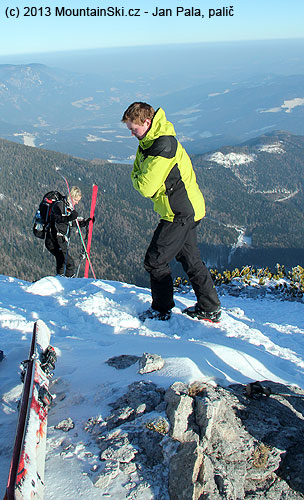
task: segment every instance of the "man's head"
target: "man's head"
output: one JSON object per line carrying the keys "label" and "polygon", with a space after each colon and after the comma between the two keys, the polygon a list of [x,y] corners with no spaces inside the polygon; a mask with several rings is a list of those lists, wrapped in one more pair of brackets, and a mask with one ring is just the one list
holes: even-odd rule
{"label": "man's head", "polygon": [[73,186],[70,191],[70,197],[73,205],[78,204],[82,197],[82,194],[80,188],[76,186]]}
{"label": "man's head", "polygon": [[136,138],[140,140],[145,136],[151,125],[152,120],[154,116],[155,112],[152,106],[146,103],[142,102],[133,102],[127,109],[124,113],[122,118],[122,122],[126,123],[127,127]]}

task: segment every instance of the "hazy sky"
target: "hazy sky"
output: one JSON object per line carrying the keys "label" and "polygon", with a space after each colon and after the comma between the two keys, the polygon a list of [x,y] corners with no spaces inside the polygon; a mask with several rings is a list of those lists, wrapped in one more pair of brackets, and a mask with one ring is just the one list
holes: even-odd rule
{"label": "hazy sky", "polygon": [[[304,0],[234,0],[229,3],[222,0],[170,0],[154,1],[123,0],[119,2],[91,0],[48,0],[27,2],[23,0],[5,1],[0,4],[0,56],[14,54],[108,47],[202,42],[211,41],[246,40],[288,38],[303,38]],[[122,16],[88,17],[58,16],[63,6],[67,9],[75,8],[103,9],[109,7],[118,8]],[[182,12],[177,17],[177,7],[188,9],[200,9],[200,16],[185,16]],[[164,17],[153,16],[156,6],[160,9],[171,9],[173,15]],[[213,15],[218,8],[223,12],[223,16]],[[24,6],[32,6],[31,11]],[[141,14],[132,17],[128,14]],[[18,9],[19,17],[15,17]],[[10,17],[6,18],[6,12]]]}

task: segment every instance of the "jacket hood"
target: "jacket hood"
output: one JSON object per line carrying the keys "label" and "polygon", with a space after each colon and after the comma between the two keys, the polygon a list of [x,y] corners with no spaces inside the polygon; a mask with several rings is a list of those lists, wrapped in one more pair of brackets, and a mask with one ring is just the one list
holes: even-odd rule
{"label": "jacket hood", "polygon": [[164,110],[162,108],[158,108],[152,120],[151,126],[144,138],[139,141],[139,143],[144,149],[150,146],[155,139],[161,136],[165,135],[174,136],[176,135],[173,124],[167,120]]}

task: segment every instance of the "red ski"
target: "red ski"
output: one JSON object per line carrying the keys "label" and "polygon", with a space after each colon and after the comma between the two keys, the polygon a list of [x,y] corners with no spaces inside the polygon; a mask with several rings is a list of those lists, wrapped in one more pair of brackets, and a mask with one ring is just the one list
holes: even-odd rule
{"label": "red ski", "polygon": [[4,500],[18,500],[43,499],[44,489],[44,472],[48,406],[53,398],[48,391],[49,381],[52,375],[52,371],[55,367],[56,355],[54,348],[49,345],[50,337],[50,331],[43,321],[38,320],[34,325],[29,357],[23,364],[22,378],[24,383],[20,406],[15,440],[6,491]]}
{"label": "red ski", "polygon": [[[96,277],[91,261],[89,256],[87,252],[87,250],[83,237],[78,220],[76,218],[76,224],[79,235],[83,246],[86,257],[87,261],[88,260],[94,279],[96,279]],[[71,201],[72,201],[69,185],[68,181],[67,180],[64,176],[61,176],[64,180],[66,184]],[[73,207],[74,209],[74,204]]]}
{"label": "red ski", "polygon": [[[88,233],[87,248],[87,254],[88,258],[86,259],[84,277],[88,279],[90,263],[89,262],[91,245],[93,226],[93,221],[92,219],[89,223]],[[97,195],[98,191],[98,186],[99,185],[95,184],[93,185],[92,196],[90,214],[90,218],[93,219],[95,211]]]}

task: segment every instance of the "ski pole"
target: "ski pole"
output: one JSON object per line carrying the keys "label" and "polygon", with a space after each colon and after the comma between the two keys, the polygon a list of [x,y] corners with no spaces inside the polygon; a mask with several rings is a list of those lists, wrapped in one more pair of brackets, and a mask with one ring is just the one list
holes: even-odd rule
{"label": "ski pole", "polygon": [[[92,240],[93,224],[94,216],[96,204],[98,189],[98,185],[93,183],[92,196],[90,214],[90,220],[89,225],[87,233],[88,238],[87,241],[87,252],[90,257],[91,242]],[[84,277],[88,279],[89,269],[89,262],[87,259],[85,263],[85,268]]]}
{"label": "ski pole", "polygon": [[[79,256],[79,261],[75,277],[78,278],[79,273],[81,265],[81,262],[86,258],[85,253],[86,252],[82,251]],[[88,233],[88,228],[86,228],[86,232],[85,239],[84,238],[85,243],[87,243]]]}
{"label": "ski pole", "polygon": [[[91,269],[94,279],[96,279],[96,277],[92,264],[85,245],[80,227],[78,220],[76,218],[76,224],[81,241],[84,248],[85,253]],[[62,177],[65,181],[68,191],[73,208],[74,210],[74,204],[72,199],[71,196],[69,185],[67,180],[63,175]]]}
{"label": "ski pole", "polygon": [[64,276],[66,276],[67,263],[68,255],[70,241],[70,237],[69,237],[67,242],[67,246],[65,255],[64,268]]}
{"label": "ski pole", "polygon": [[82,245],[83,245],[86,257],[89,263],[90,268],[92,272],[94,279],[96,279],[96,277],[92,264],[85,245],[82,234],[78,220],[76,218],[76,223],[79,234],[81,239]]}

